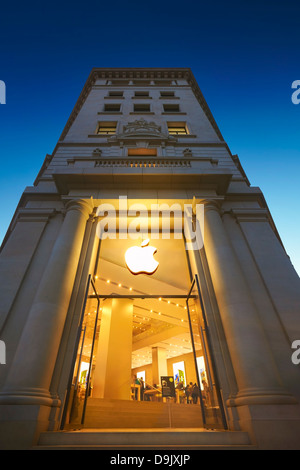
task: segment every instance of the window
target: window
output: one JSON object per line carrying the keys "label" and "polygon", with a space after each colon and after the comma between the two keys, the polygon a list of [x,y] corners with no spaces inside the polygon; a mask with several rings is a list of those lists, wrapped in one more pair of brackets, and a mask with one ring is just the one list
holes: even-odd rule
{"label": "window", "polygon": [[119,104],[105,104],[104,109],[105,112],[109,112],[113,113],[116,112],[120,112],[121,105]]}
{"label": "window", "polygon": [[174,97],[175,95],[174,91],[161,91],[160,94],[161,97],[165,97],[169,98],[170,97]]}
{"label": "window", "polygon": [[179,105],[175,104],[164,104],[163,106],[165,114],[166,113],[175,113],[180,112],[180,110]]}
{"label": "window", "polygon": [[146,113],[150,112],[150,105],[148,104],[135,104],[134,107],[134,112],[142,113]]}
{"label": "window", "polygon": [[129,148],[128,151],[128,156],[157,156],[157,149],[155,148]]}
{"label": "window", "polygon": [[147,91],[136,91],[135,93],[135,97],[149,97],[149,92]]}
{"label": "window", "polygon": [[116,133],[117,122],[101,122],[100,124],[99,122],[97,133],[99,135],[112,135]]}
{"label": "window", "polygon": [[123,91],[110,91],[109,93],[109,97],[123,97]]}
{"label": "window", "polygon": [[169,122],[168,125],[168,130],[169,134],[174,135],[188,135],[189,133],[185,122]]}

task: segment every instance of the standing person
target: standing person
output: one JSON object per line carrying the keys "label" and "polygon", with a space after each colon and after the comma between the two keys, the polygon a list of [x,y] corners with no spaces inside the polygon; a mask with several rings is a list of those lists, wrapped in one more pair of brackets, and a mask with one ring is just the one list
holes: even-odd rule
{"label": "standing person", "polygon": [[187,404],[193,403],[192,402],[192,394],[193,384],[194,383],[190,382],[185,389],[185,393],[187,398]]}
{"label": "standing person", "polygon": [[140,382],[138,378],[137,379],[137,375],[134,375],[133,377],[134,393],[134,400],[138,400],[138,388],[140,388]]}
{"label": "standing person", "polygon": [[140,398],[142,402],[144,398],[144,388],[145,390],[144,382],[141,376],[138,380],[139,380],[140,384]]}
{"label": "standing person", "polygon": [[141,383],[139,377],[138,379],[136,375],[135,376],[135,382],[134,382],[137,387],[135,389],[135,400],[138,400],[139,394],[140,389],[141,391]]}
{"label": "standing person", "polygon": [[184,389],[184,385],[182,381],[180,381],[176,387],[176,390],[178,390],[179,403],[183,403],[184,401],[185,393]]}
{"label": "standing person", "polygon": [[193,386],[192,390],[192,394],[191,394],[192,396],[193,404],[197,404],[198,400],[199,397],[200,399],[200,393],[198,385],[195,383]]}

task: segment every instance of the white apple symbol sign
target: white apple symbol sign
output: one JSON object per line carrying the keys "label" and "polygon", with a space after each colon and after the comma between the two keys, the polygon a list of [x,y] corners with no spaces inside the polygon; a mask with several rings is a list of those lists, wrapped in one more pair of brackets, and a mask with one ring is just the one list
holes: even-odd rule
{"label": "white apple symbol sign", "polygon": [[154,247],[149,246],[150,239],[147,239],[142,242],[141,246],[134,246],[128,249],[125,254],[125,261],[128,268],[132,274],[153,274],[157,269],[159,264],[153,257],[154,253],[158,250]]}

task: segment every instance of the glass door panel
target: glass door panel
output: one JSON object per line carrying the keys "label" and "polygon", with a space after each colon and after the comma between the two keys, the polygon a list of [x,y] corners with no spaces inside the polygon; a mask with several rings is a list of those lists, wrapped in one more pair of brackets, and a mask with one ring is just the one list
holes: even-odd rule
{"label": "glass door panel", "polygon": [[99,326],[100,320],[99,316],[100,310],[100,301],[98,296],[91,276],[89,275],[85,296],[77,337],[72,369],[68,389],[62,422],[61,429],[81,427],[83,425],[88,397],[90,396],[91,392],[92,375],[94,366],[94,353],[95,347],[99,333]]}
{"label": "glass door panel", "polygon": [[203,418],[204,427],[209,427],[227,429],[227,427],[223,405],[211,346],[209,333],[209,329],[199,284],[198,276],[196,274],[192,283],[190,291],[187,297],[187,309],[190,327],[191,339],[193,347],[194,360],[195,364],[199,394],[198,400],[201,407]]}

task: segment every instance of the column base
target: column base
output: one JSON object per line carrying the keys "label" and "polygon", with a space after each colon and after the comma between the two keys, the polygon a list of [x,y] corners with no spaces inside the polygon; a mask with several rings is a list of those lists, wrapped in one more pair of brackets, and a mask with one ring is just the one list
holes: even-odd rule
{"label": "column base", "polygon": [[239,416],[239,426],[241,430],[248,432],[252,443],[256,446],[258,450],[300,450],[300,442],[299,438],[300,432],[300,405],[286,405],[270,405],[266,406],[262,405],[258,406],[254,405],[245,406],[241,406],[237,409]]}
{"label": "column base", "polygon": [[7,404],[0,407],[0,450],[29,450],[38,443],[39,437],[42,432],[48,431],[50,422],[49,420],[50,410],[48,406],[30,405],[31,404],[21,405],[14,404],[14,405]]}
{"label": "column base", "polygon": [[241,391],[234,397],[229,398],[226,403],[230,407],[234,407],[246,405],[264,405],[297,404],[298,400],[294,396],[289,393],[279,389],[271,389],[269,390],[252,388],[250,389],[246,389]]}
{"label": "column base", "polygon": [[15,390],[7,390],[0,393],[0,405],[32,405],[53,407],[57,407],[61,405],[61,400],[57,397],[53,397],[48,390],[35,388],[37,389],[27,388],[29,389]]}

